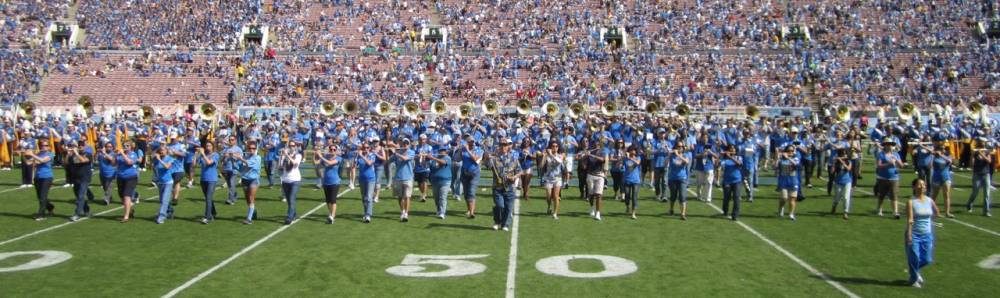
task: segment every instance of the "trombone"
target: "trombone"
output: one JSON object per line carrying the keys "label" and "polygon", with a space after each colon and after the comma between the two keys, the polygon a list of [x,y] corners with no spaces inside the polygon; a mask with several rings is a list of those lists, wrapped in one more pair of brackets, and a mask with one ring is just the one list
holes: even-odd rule
{"label": "trombone", "polygon": [[440,115],[446,113],[448,108],[447,103],[441,100],[437,100],[432,103],[431,107],[431,111],[433,114]]}
{"label": "trombone", "polygon": [[341,106],[341,109],[347,114],[354,114],[358,112],[359,110],[359,104],[354,100],[348,100],[344,102],[343,102]]}
{"label": "trombone", "polygon": [[581,103],[574,103],[570,105],[568,114],[571,118],[576,119],[582,116],[583,116],[586,111],[585,106]]}
{"label": "trombone", "polygon": [[547,115],[554,118],[554,117],[558,116],[560,110],[558,106],[555,102],[551,101],[545,103],[542,107],[542,109],[545,113]]}
{"label": "trombone", "polygon": [[[493,115],[498,113],[499,109],[499,105],[496,100],[488,99],[482,103],[481,107],[483,114],[489,115]],[[467,116],[471,111],[471,106],[470,106],[466,112]],[[461,112],[461,108],[466,105],[460,106],[460,112]]]}

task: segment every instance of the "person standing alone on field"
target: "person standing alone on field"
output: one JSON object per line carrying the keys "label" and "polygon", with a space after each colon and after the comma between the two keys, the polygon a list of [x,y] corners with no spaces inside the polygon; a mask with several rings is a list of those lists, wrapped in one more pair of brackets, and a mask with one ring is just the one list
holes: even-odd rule
{"label": "person standing alone on field", "polygon": [[933,218],[939,216],[939,211],[936,205],[930,198],[926,196],[926,186],[924,180],[917,178],[912,182],[913,196],[907,203],[908,218],[905,236],[905,246],[908,263],[909,280],[909,284],[914,287],[919,288],[924,284],[924,280],[920,272],[922,268],[932,263],[934,247]]}

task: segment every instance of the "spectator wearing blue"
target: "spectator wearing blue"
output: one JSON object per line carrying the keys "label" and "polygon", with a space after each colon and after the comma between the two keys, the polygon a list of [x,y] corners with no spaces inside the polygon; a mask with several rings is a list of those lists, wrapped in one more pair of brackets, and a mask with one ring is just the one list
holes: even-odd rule
{"label": "spectator wearing blue", "polygon": [[408,212],[410,208],[410,200],[412,196],[414,177],[415,152],[411,147],[411,141],[407,138],[403,138],[400,146],[393,151],[391,157],[396,170],[393,180],[393,193],[398,199],[400,211],[400,222],[408,222]]}
{"label": "spectator wearing blue", "polygon": [[668,153],[667,160],[668,168],[667,176],[670,205],[668,214],[673,216],[675,203],[679,203],[681,209],[680,214],[681,220],[686,220],[687,202],[686,194],[689,177],[689,170],[691,157],[689,152],[685,152],[685,145],[681,142],[676,142],[674,146],[673,150]]}
{"label": "spectator wearing blue", "polygon": [[247,143],[247,149],[245,153],[236,157],[238,161],[237,165],[245,195],[248,206],[247,218],[242,222],[247,225],[252,224],[253,220],[258,217],[255,207],[255,201],[259,183],[260,173],[262,165],[262,159],[257,150],[258,148],[256,141],[251,141]]}
{"label": "spectator wearing blue", "polygon": [[[978,148],[973,150],[972,181],[972,191],[966,204],[967,210],[970,214],[973,210],[973,204],[981,191],[984,196],[983,209],[983,215],[987,217],[991,217],[990,207],[991,203],[990,182],[990,170],[992,166],[990,151],[985,148]],[[982,144],[986,144],[986,139],[981,137],[976,142]]]}
{"label": "spectator wearing blue", "polygon": [[367,144],[362,143],[357,151],[356,160],[358,175],[358,181],[361,187],[361,193],[364,212],[362,221],[365,223],[371,223],[372,219],[375,190],[377,186],[375,164],[376,160],[385,157],[378,155],[382,152],[377,153],[373,151],[371,147]]}
{"label": "spectator wearing blue", "polygon": [[642,157],[637,146],[633,145],[628,147],[621,163],[624,170],[623,175],[624,184],[623,187],[625,197],[626,213],[629,214],[632,219],[636,219],[637,199],[638,199],[639,187],[641,183],[641,167]]}
{"label": "spectator wearing blue", "polygon": [[898,153],[895,150],[896,142],[894,138],[887,137],[883,139],[880,151],[876,155],[876,194],[878,198],[878,207],[877,212],[878,216],[883,216],[883,203],[886,198],[890,199],[892,204],[894,215],[896,219],[900,219],[900,214],[898,210],[897,198],[899,178],[899,168],[904,167]]}
{"label": "spectator wearing blue", "polygon": [[838,148],[832,158],[834,163],[831,169],[830,175],[833,179],[833,192],[832,199],[833,203],[830,213],[835,214],[838,205],[840,201],[844,201],[844,210],[842,216],[845,220],[849,218],[849,214],[852,200],[851,196],[853,176],[853,164],[849,155],[849,149],[845,148]]}
{"label": "spectator wearing blue", "polygon": [[933,229],[933,218],[939,216],[939,210],[934,202],[926,196],[925,183],[921,178],[915,178],[912,184],[913,196],[907,203],[908,219],[905,234],[905,247],[908,264],[909,279],[908,284],[919,289],[924,283],[924,279],[920,273],[921,269],[932,263],[935,244],[935,239]]}
{"label": "spectator wearing blue", "polygon": [[953,160],[950,155],[950,151],[945,149],[943,144],[937,144],[933,153],[931,186],[932,188],[932,198],[936,203],[939,194],[944,197],[945,215],[950,218],[955,218],[951,212],[952,190],[952,166]]}
{"label": "spectator wearing blue", "polygon": [[327,148],[327,152],[317,152],[315,160],[322,169],[322,186],[324,193],[325,199],[329,212],[327,224],[332,224],[335,222],[337,206],[337,198],[339,194],[339,189],[341,181],[340,172],[340,164],[344,161],[338,149],[337,145],[331,143]]}
{"label": "spectator wearing blue", "polygon": [[466,216],[471,219],[475,218],[476,196],[476,192],[479,182],[480,170],[480,164],[484,152],[477,141],[474,140],[472,136],[465,134],[465,142],[462,147],[462,171],[461,175],[463,195],[467,204],[467,209]]}
{"label": "spectator wearing blue", "polygon": [[138,180],[138,172],[135,166],[139,160],[139,154],[133,150],[134,143],[127,141],[122,144],[122,148],[118,150],[115,159],[117,178],[117,184],[118,194],[121,199],[124,206],[124,215],[121,220],[122,224],[130,221],[134,214],[133,203],[133,199],[137,199],[136,188]]}
{"label": "spectator wearing blue", "polygon": [[436,207],[436,213],[438,218],[445,219],[447,208],[447,196],[451,186],[453,178],[451,168],[452,160],[448,153],[448,148],[442,146],[437,149],[437,154],[426,156],[430,161],[430,168],[431,170],[430,181]]}
{"label": "spectator wearing blue", "polygon": [[183,160],[175,160],[167,147],[160,147],[153,158],[153,166],[156,184],[159,194],[160,207],[156,221],[157,224],[163,224],[166,219],[173,217],[174,210],[170,201],[174,175],[173,169],[174,165],[179,163]]}
{"label": "spectator wearing blue", "polygon": [[200,186],[205,199],[205,213],[201,224],[207,224],[215,219],[217,213],[214,204],[214,194],[216,186],[218,182],[218,165],[220,158],[219,153],[215,152],[214,143],[210,142],[206,142],[204,146],[198,150],[195,159],[201,169],[200,178]]}
{"label": "spectator wearing blue", "polygon": [[112,193],[112,183],[114,182],[116,173],[114,150],[114,145],[109,142],[104,143],[101,151],[97,153],[96,158],[98,159],[99,177],[102,190],[104,193],[104,205],[110,205],[113,194]]}
{"label": "spectator wearing blue", "polygon": [[[743,164],[742,157],[737,154],[735,145],[730,144],[722,154],[719,161],[720,165],[722,179],[721,183],[723,190],[723,216],[729,216],[733,221],[738,220],[740,209],[740,192],[743,183],[742,170]],[[794,221],[794,211],[791,216]],[[730,210],[730,202],[732,202],[732,207]]]}
{"label": "spectator wearing blue", "polygon": [[242,148],[238,145],[236,136],[230,136],[228,139],[228,146],[222,151],[223,156],[222,175],[226,183],[228,191],[228,195],[225,202],[227,205],[231,205],[235,203],[238,197],[238,190],[237,180],[239,179],[238,170],[239,159],[243,154]]}
{"label": "spectator wearing blue", "polygon": [[28,165],[34,168],[34,177],[33,181],[39,206],[34,218],[37,221],[45,220],[49,216],[53,216],[55,206],[49,202],[48,196],[53,182],[53,173],[52,168],[54,155],[50,150],[50,146],[48,142],[40,142],[38,146],[39,149],[37,153],[29,152],[25,154],[25,160]]}

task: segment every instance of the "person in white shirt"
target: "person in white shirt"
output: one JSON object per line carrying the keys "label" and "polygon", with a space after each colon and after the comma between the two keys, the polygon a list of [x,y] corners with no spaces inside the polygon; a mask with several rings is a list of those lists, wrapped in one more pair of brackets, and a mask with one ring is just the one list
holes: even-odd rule
{"label": "person in white shirt", "polygon": [[297,217],[296,206],[296,200],[302,179],[299,167],[302,161],[302,155],[299,149],[299,144],[294,141],[290,141],[287,148],[282,151],[279,160],[279,166],[282,172],[281,178],[282,194],[287,201],[288,206],[288,210],[284,224],[288,226]]}

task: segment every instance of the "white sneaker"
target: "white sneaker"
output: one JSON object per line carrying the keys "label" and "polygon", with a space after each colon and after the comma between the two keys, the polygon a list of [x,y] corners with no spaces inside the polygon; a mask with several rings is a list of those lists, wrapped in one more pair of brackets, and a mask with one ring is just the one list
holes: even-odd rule
{"label": "white sneaker", "polygon": [[789,217],[793,222],[794,220],[795,222],[796,218],[794,214],[790,214]]}
{"label": "white sneaker", "polygon": [[192,188],[193,186],[193,181],[189,181],[188,185],[187,183],[187,188]]}
{"label": "white sneaker", "polygon": [[355,185],[354,184],[350,184],[349,187],[349,189],[353,190],[355,189]]}
{"label": "white sneaker", "polygon": [[454,195],[454,197],[456,201],[461,201],[462,199],[461,200],[461,196],[457,195]]}
{"label": "white sneaker", "polygon": [[784,212],[785,209],[782,207],[781,209],[780,207],[779,213],[779,217],[783,218],[785,213]]}
{"label": "white sneaker", "polygon": [[439,214],[438,217],[440,219],[445,219],[445,215],[443,214]]}
{"label": "white sneaker", "polygon": [[65,184],[61,187],[65,188],[69,188],[73,186],[70,184]]}
{"label": "white sneaker", "polygon": [[496,231],[497,230],[499,230],[499,225],[494,224],[492,227],[492,229]]}
{"label": "white sneaker", "polygon": [[601,221],[602,219],[599,212],[597,213],[596,213],[594,217],[597,221]]}
{"label": "white sneaker", "polygon": [[506,232],[507,231],[509,231],[509,228],[505,226],[505,227],[502,228],[502,230]]}
{"label": "white sneaker", "polygon": [[884,211],[880,210],[877,212],[877,216],[881,217],[883,216],[883,212]]}
{"label": "white sneaker", "polygon": [[592,208],[590,211],[589,215],[592,217],[594,217],[596,213],[595,209]]}
{"label": "white sneaker", "polygon": [[558,215],[556,214],[554,214],[552,215],[553,219],[558,220]]}

